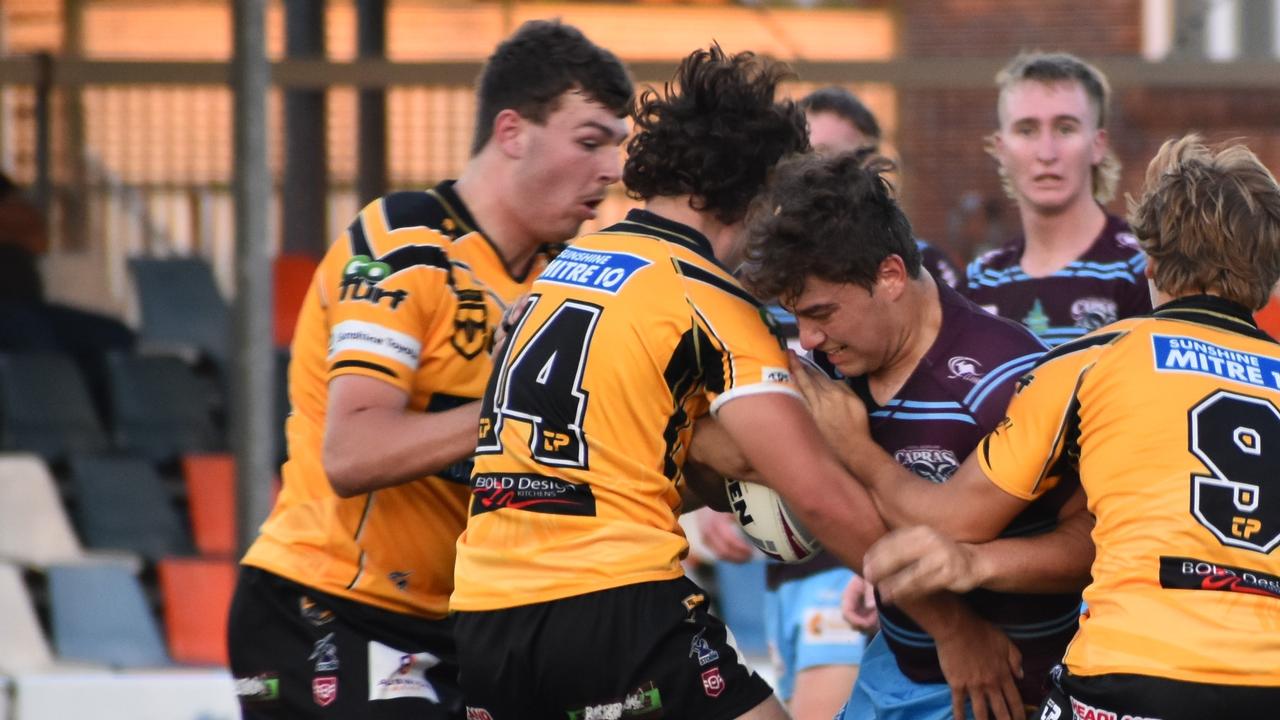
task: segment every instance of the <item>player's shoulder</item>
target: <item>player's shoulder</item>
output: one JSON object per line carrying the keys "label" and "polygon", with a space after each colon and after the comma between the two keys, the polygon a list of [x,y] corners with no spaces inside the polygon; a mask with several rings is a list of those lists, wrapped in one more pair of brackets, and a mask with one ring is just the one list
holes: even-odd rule
{"label": "player's shoulder", "polygon": [[995,314],[957,292],[940,289],[940,301],[944,307],[944,321],[950,325],[949,331],[958,338],[960,343],[970,347],[979,354],[995,356],[1017,356],[1042,353],[1047,349],[1042,340],[1022,324]]}
{"label": "player's shoulder", "polygon": [[1123,219],[1112,215],[1107,215],[1105,225],[1097,240],[1081,259],[1098,263],[1124,263],[1136,268],[1145,265],[1145,256],[1137,238]]}
{"label": "player's shoulder", "polygon": [[1150,316],[1144,315],[1119,320],[1090,332],[1085,335],[1061,344],[1046,352],[1036,364],[1036,367],[1058,362],[1086,363],[1095,361],[1099,356],[1118,348],[1129,347],[1135,338],[1147,336],[1156,326],[1156,320]]}
{"label": "player's shoulder", "polygon": [[1001,272],[1017,266],[1025,245],[1024,239],[1020,236],[1010,240],[1003,245],[980,254],[971,261],[966,269],[966,274],[971,282],[978,276],[988,272]]}

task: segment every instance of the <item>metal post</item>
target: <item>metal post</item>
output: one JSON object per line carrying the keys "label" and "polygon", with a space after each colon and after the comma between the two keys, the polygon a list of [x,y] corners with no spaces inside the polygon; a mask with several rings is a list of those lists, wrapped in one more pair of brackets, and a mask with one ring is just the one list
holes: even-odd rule
{"label": "metal post", "polygon": [[[284,91],[285,163],[282,192],[283,244],[284,252],[322,256],[330,239],[326,230],[328,181],[326,133],[327,129],[326,94],[323,89],[289,89]],[[284,0],[285,14],[286,56],[292,59],[325,59],[324,27],[326,3],[315,0]]]}
{"label": "metal post", "polygon": [[271,185],[267,162],[266,98],[270,73],[265,50],[265,0],[234,0],[234,56],[233,60],[235,173],[234,180],[236,249],[235,264],[236,289],[233,316],[234,337],[228,379],[232,393],[231,416],[231,439],[237,465],[237,512],[239,548],[242,552],[249,546],[270,509],[271,484],[274,473],[274,418],[271,259],[267,228],[267,210]]}
{"label": "metal post", "polygon": [[[386,93],[384,88],[361,88],[359,92],[357,153],[357,192],[359,201],[362,206],[387,192],[387,130]],[[358,58],[385,60],[386,0],[356,0]]]}
{"label": "metal post", "polygon": [[[63,132],[63,191],[60,196],[62,213],[60,250],[87,251],[88,232],[87,179],[88,164],[86,159],[83,87],[77,84],[62,84]],[[78,59],[83,55],[84,0],[63,0],[63,58]]]}
{"label": "metal post", "polygon": [[36,56],[37,70],[37,80],[35,84],[34,122],[35,126],[35,175],[33,193],[34,199],[44,215],[46,226],[52,226],[52,162],[51,143],[52,131],[51,98],[53,81],[52,76],[52,57],[47,53],[42,53]]}

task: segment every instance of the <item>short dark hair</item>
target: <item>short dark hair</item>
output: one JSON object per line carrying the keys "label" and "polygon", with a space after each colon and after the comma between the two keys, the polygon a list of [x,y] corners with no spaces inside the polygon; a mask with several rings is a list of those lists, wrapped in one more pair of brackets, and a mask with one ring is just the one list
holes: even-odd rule
{"label": "short dark hair", "polygon": [[801,108],[809,113],[826,112],[836,114],[850,123],[863,135],[878,144],[882,136],[880,127],[874,115],[852,92],[843,87],[833,85],[814,90],[800,101]]}
{"label": "short dark hair", "polygon": [[890,255],[899,255],[910,278],[918,278],[922,259],[908,220],[896,202],[891,187],[882,174],[894,168],[892,162],[878,155],[868,161],[866,153],[850,152],[833,155],[806,154],[779,163],[765,192],[753,204],[747,225],[747,262],[744,269],[747,283],[760,298],[779,298],[785,301],[800,295],[809,276],[833,283],[850,283],[872,290],[881,263]]}
{"label": "short dark hair", "polygon": [[636,133],[630,141],[622,178],[632,198],[645,200],[657,197],[691,195],[693,209],[713,214],[719,221],[729,225],[742,220],[753,197],[762,189],[771,168],[786,154],[808,149],[807,130],[804,114],[793,101],[774,102],[778,82],[791,74],[787,67],[747,52],[727,56],[717,44],[706,50],[697,50],[682,61],[672,82],[667,82],[662,93],[651,87],[641,93],[635,117]]}
{"label": "short dark hair", "polygon": [[630,112],[634,89],[633,84],[625,67],[613,53],[593,43],[577,28],[554,20],[532,20],[523,24],[514,35],[503,41],[489,58],[477,81],[477,110],[472,155],[479,153],[491,138],[495,118],[502,110],[513,109],[529,120],[541,124],[557,109],[560,98],[567,90],[579,88],[590,98],[623,117]]}

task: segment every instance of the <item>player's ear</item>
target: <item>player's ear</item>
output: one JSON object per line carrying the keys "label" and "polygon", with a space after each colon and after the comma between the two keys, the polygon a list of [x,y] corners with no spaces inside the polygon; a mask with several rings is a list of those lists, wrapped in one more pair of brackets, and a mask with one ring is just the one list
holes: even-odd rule
{"label": "player's ear", "polygon": [[1106,129],[1104,128],[1096,131],[1092,147],[1092,164],[1097,165],[1103,162],[1109,147],[1109,137]]}
{"label": "player's ear", "polygon": [[887,292],[890,299],[896,299],[902,293],[910,279],[903,260],[898,254],[889,254],[880,264],[877,270],[877,276],[876,280],[877,292]]}
{"label": "player's ear", "polygon": [[528,139],[527,127],[529,123],[518,111],[508,108],[499,112],[495,118],[493,126],[493,134],[490,141],[496,145],[503,155],[513,159],[518,159],[526,153]]}

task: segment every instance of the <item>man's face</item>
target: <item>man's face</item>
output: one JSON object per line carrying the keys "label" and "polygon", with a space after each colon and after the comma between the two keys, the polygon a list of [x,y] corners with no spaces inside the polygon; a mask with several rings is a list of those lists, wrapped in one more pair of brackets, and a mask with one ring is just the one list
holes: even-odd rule
{"label": "man's face", "polygon": [[1043,215],[1057,214],[1081,202],[1092,202],[1092,167],[1102,161],[1106,147],[1106,132],[1097,128],[1097,115],[1081,85],[1073,80],[1048,84],[1035,81],[1022,81],[1008,88],[1001,97],[999,112],[1001,124],[995,143],[996,155],[1012,183],[1020,204],[1025,204]]}
{"label": "man's face", "polygon": [[872,373],[887,364],[896,333],[892,332],[887,293],[878,280],[873,292],[856,284],[828,282],[810,275],[801,293],[788,305],[797,318],[800,343],[805,350],[823,352],[837,369],[847,377]]}
{"label": "man's face", "polygon": [[836,154],[876,144],[856,128],[853,123],[836,113],[828,111],[806,112],[809,129],[809,139],[814,151],[825,154]]}
{"label": "man's face", "polygon": [[608,186],[620,180],[621,160],[618,146],[627,136],[627,123],[605,107],[576,90],[569,90],[561,97],[556,108],[541,125],[524,119],[522,150],[517,164],[515,187],[519,197],[510,200],[522,204],[521,212],[532,232],[544,242],[558,242],[574,237],[583,222],[594,218]]}

